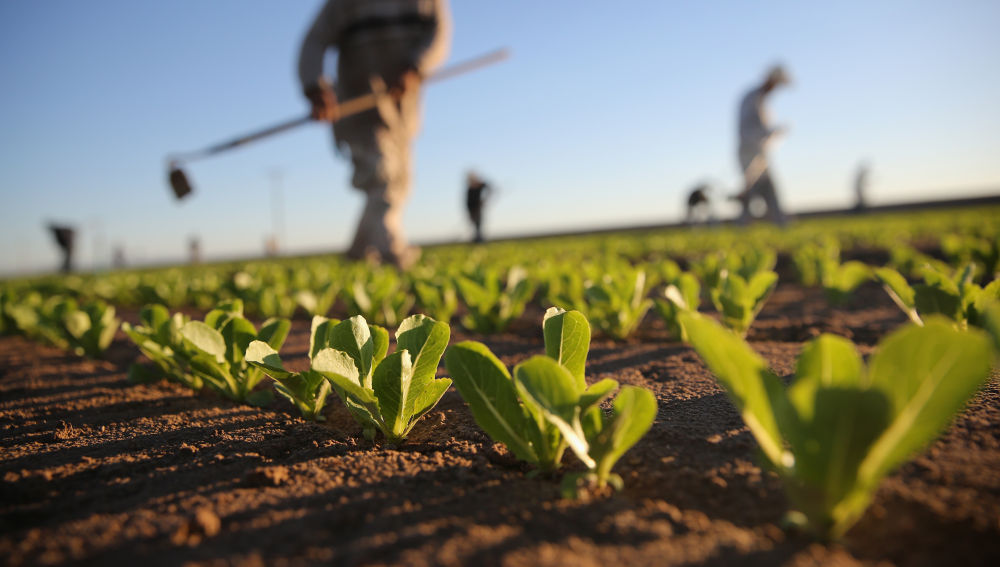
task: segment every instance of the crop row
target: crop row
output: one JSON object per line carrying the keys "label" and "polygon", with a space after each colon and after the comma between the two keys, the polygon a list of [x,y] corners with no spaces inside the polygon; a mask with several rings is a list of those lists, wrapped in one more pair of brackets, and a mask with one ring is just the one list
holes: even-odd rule
{"label": "crop row", "polygon": [[[239,302],[231,302],[209,312],[201,322],[153,305],[143,310],[139,326],[123,325],[126,332],[155,366],[133,365],[129,377],[136,382],[164,378],[198,390],[206,386],[232,399],[263,406],[271,400],[270,389],[255,389],[265,374],[271,378],[276,392],[294,404],[305,419],[320,420],[329,394],[334,391],[371,441],[380,434],[388,444],[402,444],[418,420],[435,406],[453,382],[480,427],[514,456],[547,474],[559,470],[567,447],[587,471],[563,475],[563,494],[571,498],[582,488],[624,485],[612,467],[654,424],[658,404],[650,390],[625,385],[606,411],[602,406],[620,386],[612,378],[588,383],[585,373],[592,328],[581,313],[550,307],[543,320],[544,356],[534,356],[509,370],[482,342],[466,341],[449,346],[450,326],[423,315],[408,316],[395,331],[396,349],[389,355],[389,332],[357,315],[343,321],[317,316],[312,320],[308,371],[287,371],[278,353],[289,328],[288,320],[268,320],[259,331],[243,316]],[[866,365],[850,340],[825,334],[806,345],[787,388],[737,332],[679,304],[677,319],[682,334],[716,376],[758,442],[764,464],[780,475],[795,509],[792,517],[819,537],[839,537],[862,516],[882,478],[932,441],[989,377],[991,362],[1000,352],[1000,303],[991,303],[983,312],[983,323],[992,333],[963,328],[938,314],[905,326],[884,339]],[[450,379],[436,377],[443,354]]]}

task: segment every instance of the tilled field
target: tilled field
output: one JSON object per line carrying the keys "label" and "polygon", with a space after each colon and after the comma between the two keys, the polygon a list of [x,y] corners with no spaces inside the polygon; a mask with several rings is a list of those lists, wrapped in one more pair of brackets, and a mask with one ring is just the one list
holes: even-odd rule
{"label": "tilled field", "polygon": [[[558,480],[533,475],[480,431],[453,388],[399,449],[370,444],[338,401],[331,397],[325,423],[305,423],[284,400],[260,410],[169,384],[133,385],[126,380],[127,367],[139,355],[120,333],[105,362],[90,361],[14,337],[0,338],[0,558],[5,565],[307,565],[679,565],[683,564],[842,565],[889,563],[901,565],[1000,565],[1000,386],[996,375],[940,440],[884,482],[871,508],[840,544],[820,544],[781,528],[786,501],[777,477],[756,465],[756,445],[738,415],[692,349],[669,340],[653,313],[637,337],[625,344],[595,338],[586,369],[589,381],[607,377],[654,391],[660,408],[654,427],[616,466],[626,483],[625,490],[572,501],[559,499]],[[782,283],[747,338],[780,375],[789,376],[803,342],[824,331],[848,336],[867,354],[877,341],[906,319],[878,286],[866,283],[843,309],[828,308],[820,291]],[[474,337],[454,327],[452,340],[482,339],[508,366],[543,351],[539,309],[528,312],[506,335]],[[309,321],[297,319],[281,356],[295,369],[307,366]],[[569,469],[579,468],[567,452]]]}

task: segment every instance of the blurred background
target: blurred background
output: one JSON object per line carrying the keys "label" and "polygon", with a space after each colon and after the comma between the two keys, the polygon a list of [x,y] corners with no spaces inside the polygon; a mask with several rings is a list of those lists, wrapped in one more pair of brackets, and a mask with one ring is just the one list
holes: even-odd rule
{"label": "blurred background", "polygon": [[[994,1],[776,2],[708,1],[686,4],[651,0],[620,3],[563,0],[487,2],[452,0],[454,32],[450,63],[507,45],[513,58],[492,67],[427,88],[422,133],[417,142],[414,190],[405,218],[407,233],[416,243],[470,238],[464,208],[464,173],[472,167],[499,190],[486,215],[490,237],[676,222],[684,217],[688,190],[702,181],[714,185],[717,199],[736,190],[742,178],[736,157],[737,105],[747,90],[759,84],[771,64],[784,63],[794,82],[771,97],[773,122],[790,126],[788,135],[771,155],[773,174],[786,211],[852,207],[854,177],[861,161],[870,162],[869,205],[1000,194],[1000,3]],[[323,1],[187,0],[153,3],[112,0],[0,2],[0,157],[0,274],[56,270],[60,256],[45,223],[58,222],[76,226],[78,267],[107,268],[118,248],[128,265],[187,261],[190,239],[197,237],[204,260],[260,255],[273,235],[282,254],[341,250],[347,246],[362,205],[362,194],[349,187],[350,164],[333,156],[329,127],[313,124],[188,166],[196,194],[176,202],[166,183],[166,154],[197,149],[308,111],[294,72],[300,41]],[[733,217],[736,206],[717,204],[722,217]]]}

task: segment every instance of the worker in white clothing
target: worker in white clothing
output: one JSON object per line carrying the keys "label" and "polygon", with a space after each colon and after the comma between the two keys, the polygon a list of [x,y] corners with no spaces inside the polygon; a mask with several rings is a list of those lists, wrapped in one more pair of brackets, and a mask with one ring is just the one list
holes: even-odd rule
{"label": "worker in white clothing", "polygon": [[770,69],[763,83],[749,91],[741,101],[739,111],[739,142],[738,155],[744,178],[744,189],[736,198],[742,204],[741,222],[746,222],[751,218],[750,207],[752,201],[759,199],[763,200],[767,208],[766,217],[779,225],[786,224],[786,217],[780,206],[774,185],[770,175],[767,154],[769,147],[786,129],[782,127],[771,127],[766,106],[766,97],[778,87],[790,83],[790,77],[783,67],[776,66]]}

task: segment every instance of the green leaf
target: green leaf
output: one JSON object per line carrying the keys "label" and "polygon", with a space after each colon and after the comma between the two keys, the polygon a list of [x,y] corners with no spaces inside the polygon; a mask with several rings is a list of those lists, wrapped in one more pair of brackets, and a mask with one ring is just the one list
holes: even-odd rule
{"label": "green leaf", "polygon": [[204,323],[199,321],[189,321],[182,326],[179,333],[193,346],[199,350],[211,356],[220,364],[225,362],[226,348],[226,344],[222,334],[216,330]]}
{"label": "green leaf", "polygon": [[651,428],[657,413],[657,403],[652,393],[646,389],[633,386],[625,386],[614,401],[612,415],[595,439],[591,443],[591,453],[597,464],[596,469],[599,484],[602,485],[607,482],[612,468],[624,453],[633,446]]}
{"label": "green leaf", "polygon": [[351,356],[359,372],[363,386],[368,387],[373,365],[374,346],[370,329],[363,316],[357,315],[341,322],[330,329],[329,334],[329,346]]}
{"label": "green leaf", "polygon": [[421,384],[428,383],[434,379],[440,359],[446,349],[450,336],[450,330],[447,324],[438,322],[431,318],[423,315],[413,315],[402,321],[396,332],[397,349],[407,350],[413,358],[413,374],[415,383]]}
{"label": "green leaf", "polygon": [[272,318],[265,321],[257,335],[257,339],[265,342],[275,350],[279,350],[284,343],[290,330],[291,324],[289,320],[285,319]]}
{"label": "green leaf", "polygon": [[923,284],[917,284],[913,286],[915,294],[915,308],[922,318],[932,314],[941,314],[955,321],[962,319],[961,312],[961,298],[955,288],[954,292],[948,289]]}
{"label": "green leaf", "polygon": [[251,322],[240,316],[231,316],[223,325],[220,331],[226,345],[225,358],[233,368],[243,360],[243,356],[252,341],[256,339],[257,334],[257,330]]}
{"label": "green leaf", "polygon": [[369,330],[372,338],[373,346],[373,352],[372,363],[373,367],[379,364],[385,357],[387,353],[389,344],[389,338],[388,331],[383,327],[375,325],[369,325]]}
{"label": "green leaf", "polygon": [[988,377],[992,355],[989,338],[979,330],[957,331],[946,320],[930,318],[924,327],[907,327],[892,334],[881,343],[870,364],[871,386],[884,393],[890,402],[892,419],[890,426],[879,439],[862,465],[859,475],[864,481],[874,483],[910,456],[924,447],[943,430]]}
{"label": "green leaf", "polygon": [[875,278],[879,280],[890,297],[911,320],[918,324],[922,325],[922,321],[919,316],[916,309],[914,289],[909,285],[904,277],[897,271],[888,267],[883,267],[874,269]]}
{"label": "green leaf", "polygon": [[594,464],[593,459],[589,457],[589,449],[580,420],[579,396],[575,379],[564,366],[547,356],[536,356],[514,367],[514,383],[520,397],[524,404],[542,416],[544,420],[556,427],[575,454],[588,467],[593,468]]}
{"label": "green leaf", "polygon": [[764,362],[742,339],[727,331],[711,320],[693,312],[686,312],[679,315],[681,323],[689,337],[691,344],[723,386],[767,458],[774,465],[780,467],[783,462],[783,438],[778,428],[774,411],[774,403],[785,395],[782,386],[776,375],[770,372]]}
{"label": "green leaf", "polygon": [[816,392],[821,388],[861,388],[867,386],[864,376],[863,363],[853,344],[848,340],[834,335],[824,334],[807,344],[800,355],[797,365],[795,382],[787,389],[787,396],[801,418],[811,420]]}
{"label": "green leaf", "polygon": [[66,315],[64,320],[64,324],[68,333],[73,337],[80,340],[91,328],[91,321],[89,316],[83,311],[73,311]]}
{"label": "green leaf", "polygon": [[410,397],[410,390],[413,379],[413,368],[410,353],[405,350],[400,350],[386,357],[375,369],[372,379],[372,386],[380,408],[382,418],[395,439],[405,435],[409,421],[406,404]]}
{"label": "green leaf", "polygon": [[814,532],[838,537],[860,517],[869,503],[873,488],[857,482],[858,467],[889,421],[889,404],[882,391],[861,389],[856,386],[822,384],[813,393],[808,411],[786,414],[781,425],[795,457],[791,478],[786,483],[791,498],[796,508],[805,513]]}
{"label": "green leaf", "polygon": [[538,463],[538,458],[528,438],[523,434],[532,424],[518,400],[516,390],[508,371],[486,346],[479,342],[465,341],[450,347],[445,356],[446,366],[454,381],[456,388],[469,407],[477,424],[494,440],[503,444],[519,459],[534,463]]}
{"label": "green leaf", "polygon": [[284,368],[278,352],[267,343],[260,340],[254,340],[248,347],[245,354],[245,360],[249,363],[261,369],[270,376],[277,380],[285,379],[294,374]]}
{"label": "green leaf", "polygon": [[576,380],[577,391],[582,392],[586,389],[585,368],[591,337],[590,326],[585,316],[577,311],[566,311],[556,307],[551,307],[546,311],[543,321],[543,329],[546,354],[564,366]]}

